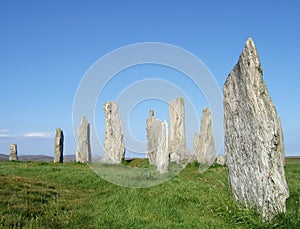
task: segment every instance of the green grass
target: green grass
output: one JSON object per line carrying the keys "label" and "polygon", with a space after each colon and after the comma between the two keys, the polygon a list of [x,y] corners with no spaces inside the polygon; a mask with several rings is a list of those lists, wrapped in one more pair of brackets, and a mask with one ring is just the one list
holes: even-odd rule
{"label": "green grass", "polygon": [[[228,188],[226,168],[221,166],[213,166],[204,173],[198,173],[198,165],[194,163],[189,165],[176,176],[159,185],[146,188],[129,188],[118,186],[108,182],[97,175],[85,164],[72,163],[60,164],[32,162],[0,162],[0,228],[300,228],[300,161],[288,159],[286,166],[286,175],[290,191],[290,197],[287,202],[287,213],[278,215],[275,221],[270,223],[263,223],[259,215],[253,210],[246,209],[236,204],[232,199]],[[145,161],[140,159],[124,163],[126,166],[148,168],[152,169]]]}

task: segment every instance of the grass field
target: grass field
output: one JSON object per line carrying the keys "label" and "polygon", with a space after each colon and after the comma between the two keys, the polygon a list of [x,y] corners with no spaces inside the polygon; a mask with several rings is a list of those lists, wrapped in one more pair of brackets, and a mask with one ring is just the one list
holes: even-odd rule
{"label": "grass field", "polygon": [[[128,188],[115,185],[108,182],[97,175],[90,169],[88,165],[75,163],[57,164],[41,162],[0,162],[0,228],[300,228],[300,159],[288,159],[286,165],[286,175],[290,191],[290,197],[287,201],[287,213],[278,215],[275,221],[270,223],[263,223],[258,214],[253,210],[246,209],[236,204],[232,199],[228,189],[226,168],[221,166],[213,166],[203,174],[198,173],[198,164],[191,164],[178,175],[159,185],[147,188]],[[144,160],[131,161],[127,166],[147,166]]]}

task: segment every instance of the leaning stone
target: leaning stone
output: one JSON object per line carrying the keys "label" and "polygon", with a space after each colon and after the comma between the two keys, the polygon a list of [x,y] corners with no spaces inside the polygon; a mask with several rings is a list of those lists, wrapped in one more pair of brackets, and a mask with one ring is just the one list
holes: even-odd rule
{"label": "leaning stone", "polygon": [[178,157],[180,162],[188,161],[190,159],[190,155],[189,151],[186,146],[185,124],[184,98],[176,98],[178,99],[171,100],[169,103],[169,108],[170,126],[169,147],[169,153],[171,156],[171,161],[178,161]]}
{"label": "leaning stone", "polygon": [[18,161],[17,149],[17,145],[15,144],[11,144],[10,147],[10,151],[9,160],[13,160]]}
{"label": "leaning stone", "polygon": [[216,164],[224,166],[226,163],[226,159],[224,155],[219,155],[216,160]]}
{"label": "leaning stone", "polygon": [[278,116],[274,105],[268,93],[268,91],[262,76],[262,70],[258,54],[255,46],[253,40],[249,38],[239,58],[238,62],[229,75],[224,86],[224,104],[225,112],[224,116],[225,124],[225,150],[227,157],[226,163],[228,168],[229,178],[229,183],[231,187],[234,198],[243,204],[248,207],[255,207],[261,214],[264,220],[271,220],[277,213],[286,212],[286,207],[285,203],[289,195],[284,169],[285,159],[283,136],[280,120]]}
{"label": "leaning stone", "polygon": [[84,116],[81,121],[81,123],[78,129],[77,134],[78,139],[77,140],[76,163],[77,162],[83,163],[90,162],[91,162],[91,156],[90,137],[90,125],[88,122],[87,118]]}
{"label": "leaning stone", "polygon": [[202,112],[201,124],[200,129],[200,135],[196,134],[195,134],[193,143],[194,145],[194,151],[193,155],[194,155],[197,162],[210,165],[214,162],[216,156],[215,147],[212,129],[211,113],[209,109],[210,108],[204,108]]}
{"label": "leaning stone", "polygon": [[155,118],[153,109],[149,111],[149,116],[146,122],[147,143],[147,157],[149,160],[149,164],[152,165],[156,165],[156,158],[158,143],[158,137],[160,129],[161,124],[159,120]]}
{"label": "leaning stone", "polygon": [[104,112],[106,120],[105,123],[106,126],[104,144],[104,156],[102,160],[102,162],[110,164],[119,164],[124,160],[125,154],[125,146],[123,140],[124,136],[123,133],[122,124],[120,116],[118,109],[118,104],[114,102],[106,102],[103,107]]}
{"label": "leaning stone", "polygon": [[158,146],[156,159],[157,171],[161,174],[167,173],[168,171],[169,158],[168,147],[168,125],[166,121],[164,120],[165,121],[161,122],[159,134],[158,139]]}
{"label": "leaning stone", "polygon": [[54,145],[54,163],[63,163],[63,146],[64,138],[63,131],[59,128],[57,128],[56,131]]}

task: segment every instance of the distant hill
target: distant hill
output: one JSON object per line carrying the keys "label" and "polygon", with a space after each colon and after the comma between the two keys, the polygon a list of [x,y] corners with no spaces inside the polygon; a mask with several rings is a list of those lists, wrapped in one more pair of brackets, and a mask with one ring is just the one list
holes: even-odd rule
{"label": "distant hill", "polygon": [[[19,155],[18,157],[20,161],[32,161],[49,162],[53,162],[54,158],[50,156],[42,155]],[[64,158],[64,162],[75,162],[76,158],[75,159],[75,155],[65,155]],[[0,154],[0,161],[5,161],[9,160],[9,156],[4,154]]]}
{"label": "distant hill", "polygon": [[51,162],[53,161],[53,157],[42,155],[22,155],[18,156],[19,160],[22,161],[36,161],[47,162]]}
{"label": "distant hill", "polygon": [[64,158],[64,162],[75,162],[76,160],[76,156],[74,155],[65,155]]}
{"label": "distant hill", "polygon": [[0,161],[4,161],[9,160],[9,156],[4,154],[0,154]]}
{"label": "distant hill", "polygon": [[[21,155],[19,156],[18,156],[20,161],[32,161],[49,162],[53,162],[54,158],[50,156],[42,155]],[[65,155],[64,158],[64,162],[75,162],[76,160],[76,158],[74,154],[70,154],[72,155]],[[9,160],[9,156],[5,154],[0,154],[0,161],[5,161]],[[286,159],[299,159],[300,161],[300,156],[287,156]],[[130,158],[125,158],[125,160],[130,161],[136,158],[134,158],[128,157]],[[94,159],[98,159],[100,158],[96,156]]]}

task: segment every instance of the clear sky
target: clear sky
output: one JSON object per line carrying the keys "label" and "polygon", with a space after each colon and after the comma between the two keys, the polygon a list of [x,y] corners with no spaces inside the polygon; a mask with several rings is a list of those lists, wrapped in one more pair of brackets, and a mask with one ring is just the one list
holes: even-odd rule
{"label": "clear sky", "polygon": [[[263,67],[265,81],[282,122],[284,132],[286,155],[300,155],[300,143],[299,139],[300,127],[299,86],[300,40],[300,5],[299,1],[175,1],[61,1],[0,0],[0,153],[8,154],[10,143],[18,144],[19,154],[53,154],[53,136],[57,127],[61,127],[65,134],[65,154],[74,154],[76,148],[73,134],[72,119],[73,100],[78,86],[86,71],[102,56],[120,47],[140,42],[163,42],[179,46],[194,54],[205,63],[215,77],[221,89],[227,76],[236,63],[247,38],[252,37],[257,47]],[[167,105],[158,101],[148,101],[135,107],[129,120],[132,134],[141,140],[145,140],[144,129],[149,107],[154,106],[159,119],[166,119]],[[146,67],[129,71],[128,75],[138,74],[149,77],[153,76],[179,84],[188,92],[188,83],[182,84],[180,80],[176,80],[177,75],[170,70],[158,70]],[[99,98],[97,105],[98,109],[96,117],[100,138],[103,140],[104,123],[102,107],[102,102],[106,99],[115,99],[118,90],[123,91],[122,82],[117,79],[111,85],[112,90]],[[199,95],[199,107],[196,103],[199,113],[207,104]],[[191,144],[194,132],[190,131],[187,135],[191,137],[187,141]],[[199,131],[199,123],[194,128]],[[94,147],[92,151],[100,151]]]}

